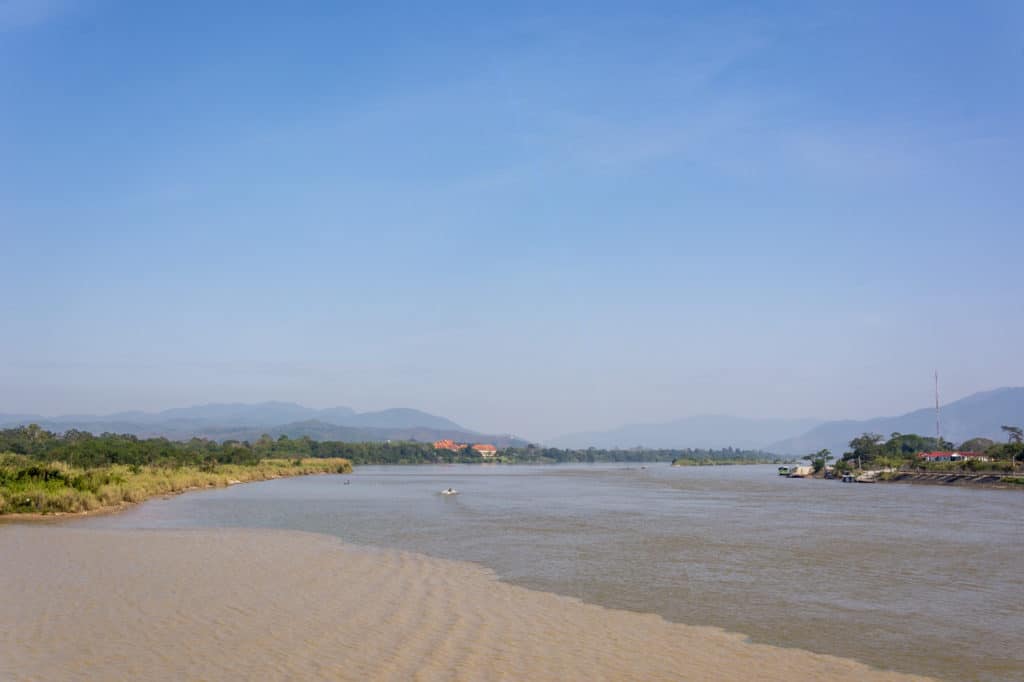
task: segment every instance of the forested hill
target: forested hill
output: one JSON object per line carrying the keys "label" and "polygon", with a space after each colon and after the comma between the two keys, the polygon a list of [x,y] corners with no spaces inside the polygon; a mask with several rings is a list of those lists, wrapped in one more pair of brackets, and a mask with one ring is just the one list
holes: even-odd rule
{"label": "forested hill", "polygon": [[24,426],[33,423],[53,432],[72,430],[95,434],[110,433],[131,434],[140,438],[165,438],[176,440],[195,438],[218,440],[254,441],[264,434],[294,439],[307,436],[315,440],[351,442],[401,440],[433,441],[447,439],[463,442],[484,442],[504,446],[525,446],[528,441],[509,434],[485,434],[463,426],[449,419],[411,408],[395,408],[359,413],[347,407],[315,409],[292,403],[267,402],[254,404],[234,403],[219,403],[172,409],[151,413],[136,411],[101,415],[75,414],[53,417],[25,414],[0,414],[0,427]]}

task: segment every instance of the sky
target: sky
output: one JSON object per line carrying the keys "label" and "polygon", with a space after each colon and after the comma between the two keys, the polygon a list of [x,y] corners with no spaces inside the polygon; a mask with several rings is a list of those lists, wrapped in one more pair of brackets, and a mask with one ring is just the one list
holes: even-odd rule
{"label": "sky", "polygon": [[864,419],[928,406],[938,368],[943,401],[1024,381],[1024,2],[992,2],[339,3],[223,2],[136,3],[107,0],[0,0],[0,412],[51,414],[159,409],[207,402],[280,400],[370,410],[404,405],[443,415],[471,428],[543,439],[568,432],[701,414]]}

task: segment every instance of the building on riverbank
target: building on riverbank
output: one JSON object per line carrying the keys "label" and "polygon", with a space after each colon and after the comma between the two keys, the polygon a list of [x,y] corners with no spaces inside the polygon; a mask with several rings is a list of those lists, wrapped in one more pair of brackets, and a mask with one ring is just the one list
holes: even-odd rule
{"label": "building on riverbank", "polygon": [[492,444],[476,444],[470,445],[456,442],[450,439],[443,439],[433,443],[434,450],[447,450],[453,452],[459,452],[469,447],[483,458],[489,458],[497,456],[497,448]]}
{"label": "building on riverbank", "polygon": [[495,457],[497,453],[497,448],[491,444],[474,444],[471,448],[485,458]]}
{"label": "building on riverbank", "polygon": [[918,453],[917,458],[925,462],[960,462],[969,461],[990,462],[991,458],[981,453],[973,452],[936,451]]}

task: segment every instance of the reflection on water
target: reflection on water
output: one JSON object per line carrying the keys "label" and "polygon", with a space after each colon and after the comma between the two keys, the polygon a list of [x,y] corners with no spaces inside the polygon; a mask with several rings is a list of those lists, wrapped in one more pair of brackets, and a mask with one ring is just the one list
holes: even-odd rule
{"label": "reflection on water", "polygon": [[[284,479],[154,501],[118,516],[92,518],[82,523],[111,527],[191,527],[234,526],[293,529],[333,534],[351,542],[394,547],[485,564],[504,580],[609,606],[656,613],[678,622],[716,625],[748,634],[755,640],[853,657],[880,666],[959,679],[1020,679],[1024,672],[1024,652],[1018,642],[1024,630],[1024,611],[1017,582],[1022,557],[1024,497],[1019,492],[890,484],[860,485],[778,478],[773,467],[672,468],[664,464],[612,465],[362,467],[353,475]],[[450,485],[462,493],[454,497],[438,494]]]}

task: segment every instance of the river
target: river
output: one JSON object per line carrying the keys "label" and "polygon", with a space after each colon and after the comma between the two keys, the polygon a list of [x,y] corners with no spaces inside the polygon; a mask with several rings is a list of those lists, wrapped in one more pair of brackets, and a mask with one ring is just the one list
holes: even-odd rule
{"label": "river", "polygon": [[[1024,678],[1024,604],[1018,582],[1024,550],[1024,496],[1018,491],[893,484],[849,485],[829,481],[780,478],[768,466],[675,467],[656,463],[542,466],[468,465],[359,467],[353,475],[281,479],[151,501],[118,515],[87,518],[82,525],[109,528],[247,527],[303,530],[337,536],[348,542],[415,551],[446,559],[469,560],[493,569],[502,580],[530,588],[572,596],[604,606],[660,614],[670,621],[723,627],[761,642],[854,658],[879,667],[958,680],[1014,680]],[[441,496],[440,489],[458,488],[458,496]]]}

